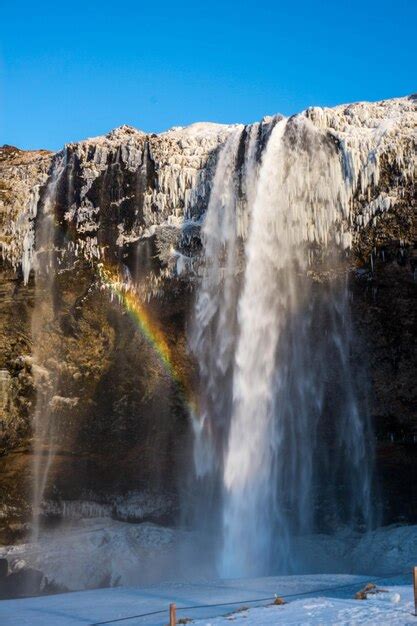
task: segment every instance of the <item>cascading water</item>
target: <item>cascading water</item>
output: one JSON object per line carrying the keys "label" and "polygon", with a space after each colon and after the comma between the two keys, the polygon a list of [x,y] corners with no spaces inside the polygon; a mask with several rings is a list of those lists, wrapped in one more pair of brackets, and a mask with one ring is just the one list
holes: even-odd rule
{"label": "cascading water", "polygon": [[[191,339],[192,350],[198,355],[205,355],[206,359],[199,359],[201,383],[206,392],[201,396],[201,417],[193,421],[195,438],[194,457],[197,475],[206,488],[200,491],[203,501],[194,508],[197,516],[202,513],[199,523],[216,527],[217,523],[211,516],[207,516],[205,507],[209,501],[211,511],[218,510],[219,484],[223,469],[224,444],[227,438],[232,399],[230,382],[233,375],[235,344],[237,331],[236,301],[239,290],[237,271],[240,261],[242,236],[247,233],[249,200],[252,196],[256,180],[256,150],[259,124],[251,126],[248,134],[242,125],[233,130],[220,154],[203,230],[206,263],[196,305],[196,321]],[[243,146],[245,154],[240,170],[238,166],[239,149]]]}
{"label": "cascading water", "polygon": [[[342,160],[334,143],[303,118],[269,121],[269,138],[258,165],[260,126],[239,128],[231,135],[220,154],[203,231],[205,267],[198,297],[191,345],[200,365],[202,414],[195,421],[195,460],[197,477],[211,492],[202,496],[203,518],[211,518],[217,534],[221,531],[219,570],[223,576],[257,575],[303,569],[303,559],[296,547],[295,537],[319,530],[333,530],[343,524],[364,528],[370,521],[372,456],[367,415],[360,407],[356,379],[348,357],[353,345],[347,284],[340,269],[340,251],[349,245],[349,186],[344,177]],[[316,266],[329,278],[321,283],[313,278]],[[244,164],[239,164],[238,147],[244,145]]]}
{"label": "cascading water", "polygon": [[34,263],[35,277],[35,305],[32,317],[32,331],[34,350],[34,373],[36,392],[36,406],[33,423],[34,436],[33,453],[34,457],[33,470],[33,517],[32,538],[35,543],[39,538],[41,509],[49,474],[55,453],[56,423],[51,418],[51,404],[57,385],[56,369],[47,368],[45,362],[49,357],[57,358],[51,340],[50,327],[55,317],[54,294],[54,284],[56,272],[55,225],[56,216],[55,211],[57,189],[60,178],[65,168],[65,156],[61,153],[54,161],[41,206],[36,227],[36,242]]}

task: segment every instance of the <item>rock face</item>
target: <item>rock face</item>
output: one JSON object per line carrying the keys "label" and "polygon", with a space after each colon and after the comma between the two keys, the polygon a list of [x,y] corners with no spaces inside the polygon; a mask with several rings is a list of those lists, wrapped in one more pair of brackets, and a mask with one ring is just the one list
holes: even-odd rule
{"label": "rock face", "polygon": [[[147,135],[129,127],[118,128],[106,136],[66,146],[62,155],[64,170],[58,183],[56,198],[56,211],[62,225],[62,237],[66,238],[67,255],[72,251],[90,260],[105,258],[130,262],[129,255],[141,257],[133,259],[141,272],[148,270],[155,249],[163,265],[169,265],[172,245],[177,242],[179,232],[200,218],[206,206],[218,147],[222,144],[231,128],[212,124],[196,124],[186,129],[174,129],[160,135]],[[157,283],[164,277],[164,272],[152,272],[147,277]],[[138,241],[143,243],[138,252]]]}
{"label": "rock face", "polygon": [[31,402],[34,400],[30,372],[30,364],[26,357],[30,355],[31,334],[30,329],[31,308],[33,304],[33,285],[24,287],[21,280],[22,271],[26,261],[23,254],[23,249],[33,249],[33,232],[31,225],[36,214],[40,186],[46,183],[52,155],[46,151],[34,152],[24,152],[10,146],[4,146],[0,151],[0,246],[2,259],[0,285],[1,292],[0,301],[0,380],[1,406],[0,429],[2,436],[0,450],[16,446],[22,437],[29,432]]}
{"label": "rock face", "polygon": [[[0,273],[0,448],[2,454],[0,488],[0,518],[5,540],[14,535],[10,527],[21,529],[28,511],[25,493],[29,491],[31,426],[36,400],[35,380],[50,390],[49,411],[56,426],[54,441],[57,450],[51,473],[51,497],[78,498],[88,493],[129,491],[144,483],[175,492],[181,469],[188,461],[190,432],[178,378],[192,381],[195,370],[187,349],[186,327],[192,308],[192,291],[199,278],[200,228],[208,202],[219,150],[235,126],[196,124],[153,136],[124,125],[105,136],[66,145],[61,153],[25,152],[6,146],[0,149],[0,243],[2,258]],[[401,471],[416,465],[417,403],[414,379],[416,369],[417,201],[415,192],[417,99],[412,97],[373,103],[360,103],[328,109],[312,108],[290,119],[286,133],[287,142],[303,142],[302,125],[311,123],[338,150],[352,198],[345,231],[352,242],[349,257],[354,319],[368,363],[371,384],[370,407],[378,440],[378,461],[386,495],[386,519],[397,519],[401,513],[415,520],[417,516],[403,486],[404,502],[397,506],[394,501]],[[53,246],[56,261],[47,329],[34,359],[32,310],[36,304],[34,271],[40,219],[52,201],[54,215]],[[143,330],[144,320],[132,322],[114,286],[103,280],[103,271],[126,284],[134,283],[137,295],[144,304],[155,336],[162,333],[177,375],[171,375]],[[257,160],[261,157],[276,118],[265,118],[258,127]],[[236,177],[243,162],[250,128],[241,126],[240,163],[236,163]]]}

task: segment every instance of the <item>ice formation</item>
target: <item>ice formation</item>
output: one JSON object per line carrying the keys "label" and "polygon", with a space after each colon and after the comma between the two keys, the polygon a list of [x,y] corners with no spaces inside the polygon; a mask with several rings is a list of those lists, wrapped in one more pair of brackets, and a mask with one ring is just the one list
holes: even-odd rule
{"label": "ice formation", "polygon": [[[199,220],[207,208],[218,151],[237,126],[201,123],[172,129],[159,135],[147,134],[127,126],[117,128],[107,135],[68,145],[64,148],[67,164],[61,190],[63,206],[62,225],[71,235],[67,247],[89,259],[102,258],[111,242],[121,249],[132,242],[156,235],[168,227],[177,230],[179,247],[190,234],[189,221],[199,228]],[[331,108],[310,108],[291,119],[307,118],[336,144],[344,164],[345,176],[352,189],[348,239],[384,211],[404,203],[416,174],[416,98],[410,97],[371,103],[363,102]],[[52,155],[43,152],[18,166],[12,166],[5,172],[13,188],[13,198],[0,198],[6,214],[0,225],[0,243],[2,256],[16,267],[20,264],[27,282],[33,262],[34,229],[33,222],[37,210],[36,205],[42,195]],[[110,241],[99,241],[104,219],[102,202],[93,191],[98,183],[111,186],[111,202],[112,220],[118,222]],[[176,274],[174,258],[166,275]],[[267,127],[273,118],[265,118],[260,125]]]}

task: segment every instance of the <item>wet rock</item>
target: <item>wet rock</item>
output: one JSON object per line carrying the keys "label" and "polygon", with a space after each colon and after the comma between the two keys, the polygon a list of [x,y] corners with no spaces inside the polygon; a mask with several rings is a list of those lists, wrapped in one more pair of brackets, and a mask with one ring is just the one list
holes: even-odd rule
{"label": "wet rock", "polygon": [[8,574],[8,560],[5,558],[0,558],[0,580],[4,579]]}
{"label": "wet rock", "polygon": [[11,573],[2,580],[2,584],[0,587],[0,597],[7,598],[11,598],[40,595],[44,589],[45,577],[41,571],[29,568],[23,568],[18,571]]}

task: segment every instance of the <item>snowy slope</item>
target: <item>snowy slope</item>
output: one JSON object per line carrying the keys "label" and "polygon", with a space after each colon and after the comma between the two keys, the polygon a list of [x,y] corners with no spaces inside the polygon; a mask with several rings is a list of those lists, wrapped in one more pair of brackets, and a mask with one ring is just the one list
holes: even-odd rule
{"label": "snowy slope", "polygon": [[[79,520],[56,529],[45,530],[38,547],[28,543],[0,548],[0,557],[7,557],[11,571],[15,571],[23,564],[41,570],[49,580],[72,591],[97,587],[105,585],[131,587],[166,581],[201,581],[210,580],[218,576],[213,563],[206,556],[202,544],[202,537],[198,533],[183,529],[170,528],[147,523],[126,523],[103,517]],[[339,574],[365,574],[369,576],[376,576],[408,571],[416,564],[417,546],[417,525],[384,526],[367,534],[359,534],[348,530],[342,531],[333,536],[323,534],[301,536],[297,538],[293,549],[304,565],[294,571],[299,574],[322,574],[330,571]]]}

